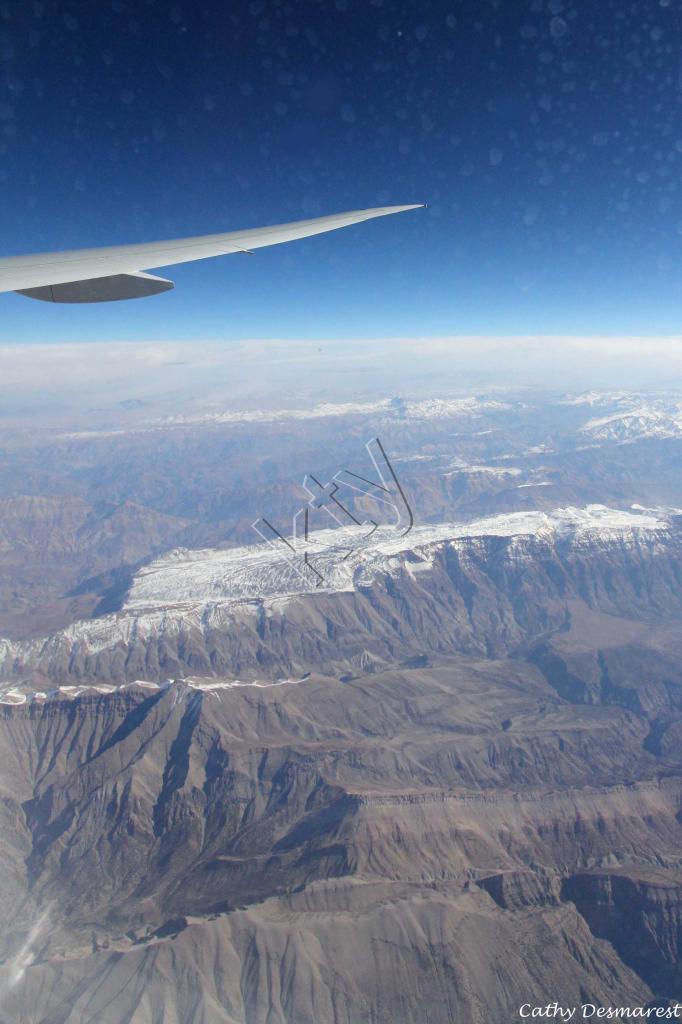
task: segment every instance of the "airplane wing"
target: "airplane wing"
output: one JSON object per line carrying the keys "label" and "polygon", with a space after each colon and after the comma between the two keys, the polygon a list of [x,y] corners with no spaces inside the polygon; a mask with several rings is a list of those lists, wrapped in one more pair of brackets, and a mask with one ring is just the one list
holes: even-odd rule
{"label": "airplane wing", "polygon": [[45,301],[68,303],[96,302],[143,297],[173,288],[173,281],[143,272],[150,268],[163,267],[237,252],[250,252],[258,248],[307,237],[375,218],[417,208],[424,204],[415,204],[354,211],[267,227],[148,243],[0,258],[0,292],[16,291],[20,294]]}

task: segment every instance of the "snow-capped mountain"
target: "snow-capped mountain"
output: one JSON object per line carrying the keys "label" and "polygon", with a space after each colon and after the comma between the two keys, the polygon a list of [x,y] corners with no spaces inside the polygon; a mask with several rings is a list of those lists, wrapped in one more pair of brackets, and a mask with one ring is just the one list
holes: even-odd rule
{"label": "snow-capped mountain", "polygon": [[587,537],[605,541],[631,536],[640,531],[665,530],[669,524],[666,518],[649,512],[631,512],[594,505],[584,509],[566,508],[549,513],[536,511],[495,516],[465,524],[448,523],[416,527],[406,534],[389,527],[356,526],[346,529],[322,530],[312,533],[308,541],[302,540],[242,547],[227,550],[189,551],[175,550],[138,572],[123,607],[127,611],[275,599],[313,592],[341,592],[371,585],[381,573],[420,571],[432,564],[435,550],[445,544],[490,537],[568,538],[577,542]]}
{"label": "snow-capped mountain", "polygon": [[582,433],[597,441],[612,441],[624,443],[649,438],[682,437],[682,406],[664,408],[644,405],[627,411],[590,419],[581,429]]}
{"label": "snow-capped mountain", "polygon": [[322,403],[305,408],[284,408],[268,410],[225,410],[206,413],[196,416],[179,415],[167,418],[166,423],[175,424],[274,422],[292,420],[324,419],[331,417],[378,414],[391,415],[416,420],[431,420],[459,416],[473,416],[488,410],[504,410],[510,407],[508,403],[486,397],[468,396],[459,398],[442,398],[411,400],[395,397],[362,402]]}
{"label": "snow-capped mountain", "polygon": [[262,544],[228,550],[174,551],[137,572],[119,612],[74,624],[43,639],[0,642],[0,676],[8,682],[33,680],[40,690],[46,681],[68,683],[160,680],[173,675],[218,675],[249,680],[295,678],[310,670],[341,673],[359,665],[365,670],[385,659],[413,656],[423,650],[509,651],[531,630],[560,626],[573,599],[618,615],[643,607],[664,613],[682,600],[676,580],[682,564],[682,534],[674,514],[640,509],[628,511],[595,506],[503,515],[464,524],[452,523],[418,527],[402,536],[390,528],[317,531],[302,548]]}
{"label": "snow-capped mountain", "polygon": [[578,409],[587,407],[593,415],[579,427],[578,434],[600,443],[607,442],[626,443],[644,439],[658,439],[682,436],[682,404],[678,395],[650,395],[633,392],[590,392],[585,394],[565,398],[560,404]]}

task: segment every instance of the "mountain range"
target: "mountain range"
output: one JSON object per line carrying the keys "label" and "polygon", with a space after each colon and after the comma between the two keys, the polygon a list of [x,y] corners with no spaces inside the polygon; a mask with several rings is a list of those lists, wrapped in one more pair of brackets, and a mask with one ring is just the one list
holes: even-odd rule
{"label": "mountain range", "polygon": [[[511,394],[463,419],[396,419],[387,449],[415,516],[412,528],[382,521],[380,504],[365,492],[344,503],[358,521],[336,530],[316,507],[310,531],[293,537],[288,509],[301,506],[298,470],[312,470],[330,436],[325,415],[296,459],[301,434],[269,433],[268,424],[184,424],[170,443],[153,434],[59,442],[81,455],[78,475],[34,447],[21,456],[45,495],[7,496],[0,554],[7,571],[4,639],[0,640],[1,843],[0,1024],[414,1024],[480,1024],[517,1019],[521,1004],[664,1006],[682,997],[682,630],[682,515],[677,501],[679,442],[674,436],[584,441],[589,422],[635,398],[571,395],[533,406],[535,423]],[[350,431],[317,479],[327,482],[340,467],[362,471],[352,445],[369,433],[370,418],[353,425],[346,409],[341,419]],[[243,458],[233,431],[250,439],[253,464],[244,489],[210,477],[222,451],[233,481]],[[176,491],[162,477],[165,458],[198,451]],[[259,514],[279,526],[284,540],[264,544],[250,527]],[[149,470],[145,494],[131,500],[145,456]],[[243,525],[225,534],[231,508]]]}

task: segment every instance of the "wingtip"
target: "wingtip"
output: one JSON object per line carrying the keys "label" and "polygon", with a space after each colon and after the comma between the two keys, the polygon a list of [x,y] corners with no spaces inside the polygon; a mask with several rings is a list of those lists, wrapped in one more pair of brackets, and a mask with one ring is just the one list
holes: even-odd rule
{"label": "wingtip", "polygon": [[428,204],[426,203],[421,203],[417,204],[408,204],[395,206],[390,208],[393,212],[402,212],[422,208],[426,208]]}

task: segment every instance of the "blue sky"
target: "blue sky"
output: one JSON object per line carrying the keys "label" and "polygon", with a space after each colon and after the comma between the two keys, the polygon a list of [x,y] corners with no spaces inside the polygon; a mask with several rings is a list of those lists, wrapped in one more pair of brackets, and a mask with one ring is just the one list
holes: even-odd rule
{"label": "blue sky", "polygon": [[251,226],[386,203],[429,202],[429,208],[255,254],[172,268],[177,291],[153,299],[103,306],[58,308],[11,295],[1,295],[1,342],[271,337],[326,338],[469,334],[678,334],[682,323],[682,129],[679,55],[682,33],[673,0],[571,4],[562,0],[395,2],[387,0],[260,0],[230,4],[112,0],[111,4],[35,3],[0,5],[0,162],[2,254],[148,240]]}

